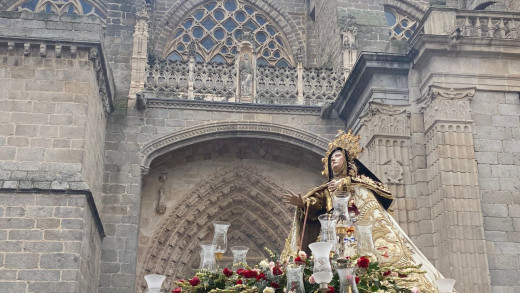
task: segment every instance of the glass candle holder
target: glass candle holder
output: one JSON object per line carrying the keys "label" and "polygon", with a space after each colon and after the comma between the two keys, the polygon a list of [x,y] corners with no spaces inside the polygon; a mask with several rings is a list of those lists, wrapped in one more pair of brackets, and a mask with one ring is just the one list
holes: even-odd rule
{"label": "glass candle holder", "polygon": [[144,277],[147,284],[148,290],[149,293],[159,293],[161,289],[163,281],[167,278],[163,275],[153,274],[150,275],[145,275]]}
{"label": "glass candle holder", "polygon": [[373,241],[372,233],[373,223],[368,221],[366,222],[359,222],[356,228],[357,236],[357,245],[356,249],[358,254],[361,256],[370,256],[375,255],[374,253],[375,249]]}
{"label": "glass candle holder", "polygon": [[351,267],[345,267],[343,268],[337,268],[336,271],[338,273],[340,284],[340,292],[338,293],[359,293],[359,292],[356,285],[355,277],[355,268]]}
{"label": "glass candle holder", "polygon": [[248,247],[244,246],[232,246],[231,249],[233,256],[233,268],[236,269],[240,269],[240,268],[244,269],[247,264],[246,260],[246,256],[249,249]]}
{"label": "glass candle holder", "polygon": [[216,271],[217,265],[216,267],[215,252],[215,243],[214,245],[212,241],[202,241],[200,244],[201,248],[200,259],[201,257],[200,265],[199,269],[204,270],[206,270],[212,272]]}
{"label": "glass candle holder", "polygon": [[456,280],[452,279],[437,279],[439,280],[435,280],[435,283],[438,288],[439,292],[440,293],[451,293],[453,292],[453,288],[455,284]]}
{"label": "glass candle holder", "polygon": [[333,276],[332,269],[329,259],[330,254],[333,244],[329,242],[316,242],[309,244],[309,248],[310,248],[314,257],[313,277],[316,282],[320,285],[320,291],[324,291],[328,290],[328,284],[332,279]]}
{"label": "glass candle holder", "polygon": [[336,229],[336,233],[340,238],[346,236],[348,227],[352,226],[350,219],[348,208],[348,204],[350,200],[350,193],[344,192],[337,192],[333,198],[333,215],[337,217]]}
{"label": "glass candle holder", "polygon": [[323,214],[318,217],[319,220],[321,225],[321,242],[328,242],[332,244],[332,252],[336,252],[337,245],[336,228],[336,223],[338,218],[336,216],[329,214]]}
{"label": "glass candle holder", "polygon": [[303,278],[303,266],[299,265],[290,265],[286,267],[286,272],[287,282],[286,291],[288,292],[301,293],[305,293],[304,283]]}
{"label": "glass candle holder", "polygon": [[227,231],[230,226],[230,223],[226,222],[216,221],[217,222],[213,222],[214,228],[214,233],[213,244],[215,244],[215,252],[216,260],[222,260],[223,256],[227,249]]}

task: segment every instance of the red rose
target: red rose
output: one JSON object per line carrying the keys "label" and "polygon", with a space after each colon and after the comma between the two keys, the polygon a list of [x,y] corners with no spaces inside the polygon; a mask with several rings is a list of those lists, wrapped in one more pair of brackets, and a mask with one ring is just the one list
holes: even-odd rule
{"label": "red rose", "polygon": [[276,288],[280,288],[280,285],[279,284],[275,282],[271,282],[270,286],[273,288],[278,289]]}
{"label": "red rose", "polygon": [[223,270],[223,274],[227,277],[229,277],[233,275],[233,271],[232,271],[227,268],[226,268]]}
{"label": "red rose", "polygon": [[247,270],[243,272],[243,276],[247,278],[252,278],[257,276],[258,274],[258,272],[254,270]]}
{"label": "red rose", "polygon": [[389,270],[387,271],[384,273],[383,272],[383,276],[387,276],[391,274],[391,271]]}
{"label": "red rose", "polygon": [[360,280],[359,277],[356,276],[355,278],[356,284],[358,284]]}
{"label": "red rose", "polygon": [[283,271],[279,268],[281,267],[276,266],[274,267],[273,268],[273,275],[282,275],[283,273]]}
{"label": "red rose", "polygon": [[363,268],[368,268],[370,262],[369,259],[363,256],[364,257],[360,257],[357,262],[358,267]]}
{"label": "red rose", "polygon": [[197,277],[193,277],[193,278],[189,280],[189,282],[192,286],[196,286],[200,283],[200,279]]}
{"label": "red rose", "polygon": [[237,269],[236,273],[239,275],[244,275],[242,274],[246,271],[243,269]]}
{"label": "red rose", "polygon": [[239,285],[243,284],[243,281],[240,279],[239,278],[236,282],[237,285]]}
{"label": "red rose", "polygon": [[325,292],[328,293],[334,293],[335,291],[334,287],[329,286],[328,288],[329,290]]}
{"label": "red rose", "polygon": [[405,274],[399,274],[397,275],[401,278],[405,278],[408,276]]}
{"label": "red rose", "polygon": [[181,288],[177,288],[173,290],[172,289],[172,293],[181,293],[182,289],[181,291]]}
{"label": "red rose", "polygon": [[264,280],[266,280],[266,275],[264,273],[260,273],[256,276],[256,280],[259,281],[263,279]]}
{"label": "red rose", "polygon": [[300,257],[296,257],[294,260],[295,263],[303,263],[304,262]]}

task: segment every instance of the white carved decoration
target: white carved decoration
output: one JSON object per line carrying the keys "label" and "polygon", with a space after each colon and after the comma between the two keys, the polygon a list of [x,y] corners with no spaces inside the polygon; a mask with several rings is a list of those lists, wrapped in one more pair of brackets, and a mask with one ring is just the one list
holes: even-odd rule
{"label": "white carved decoration", "polygon": [[424,123],[425,129],[429,129],[436,120],[460,122],[471,122],[472,120],[471,116],[470,101],[474,95],[475,91],[475,87],[467,88],[447,88],[431,85],[427,94],[418,101],[418,110],[424,114]]}
{"label": "white carved decoration", "polygon": [[348,15],[346,25],[343,29],[341,34],[342,36],[343,65],[344,77],[345,81],[350,74],[351,70],[352,70],[357,59],[358,53],[356,39],[358,29],[355,25],[355,19],[352,15]]}
{"label": "white carved decoration", "polygon": [[410,114],[409,105],[392,105],[370,101],[368,108],[360,117],[362,125],[366,126],[368,131],[368,135],[380,135],[382,134],[387,135],[410,136],[410,126],[409,120]]}
{"label": "white carved decoration", "polygon": [[403,176],[404,170],[401,163],[399,162],[394,158],[392,158],[392,159],[386,162],[383,166],[383,170],[388,183],[395,184],[403,184]]}

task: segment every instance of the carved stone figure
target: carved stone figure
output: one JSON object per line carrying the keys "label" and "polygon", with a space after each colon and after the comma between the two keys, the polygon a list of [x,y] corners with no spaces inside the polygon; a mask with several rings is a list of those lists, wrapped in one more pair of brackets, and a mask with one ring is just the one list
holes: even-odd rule
{"label": "carved stone figure", "polygon": [[241,95],[244,96],[251,96],[252,94],[252,66],[249,54],[244,54],[243,57],[244,57],[240,62],[239,71],[240,69],[240,83]]}

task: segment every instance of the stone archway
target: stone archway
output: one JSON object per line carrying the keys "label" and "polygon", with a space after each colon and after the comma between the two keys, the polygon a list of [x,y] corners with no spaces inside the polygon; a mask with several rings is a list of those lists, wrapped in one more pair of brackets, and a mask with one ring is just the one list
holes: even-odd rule
{"label": "stone archway", "polygon": [[263,175],[253,167],[241,166],[234,166],[218,172],[188,193],[170,213],[161,221],[147,245],[143,256],[137,270],[137,287],[139,292],[145,288],[143,276],[152,273],[164,274],[168,277],[163,288],[170,288],[173,281],[181,277],[186,277],[193,274],[193,269],[198,266],[198,244],[200,240],[211,239],[213,234],[212,221],[223,220],[231,223],[229,238],[229,245],[245,245],[251,248],[249,255],[256,259],[265,257],[264,247],[280,250],[283,246],[285,238],[289,231],[292,214],[289,208],[281,204],[279,195],[285,191],[276,183]]}
{"label": "stone archway", "polygon": [[187,128],[158,138],[142,146],[139,155],[140,163],[143,174],[147,174],[149,170],[151,162],[156,158],[167,153],[186,146],[200,142],[221,138],[232,138],[243,137],[268,139],[285,142],[303,148],[321,156],[324,154],[328,144],[327,140],[312,133],[288,126],[272,123],[252,121],[218,121]]}

